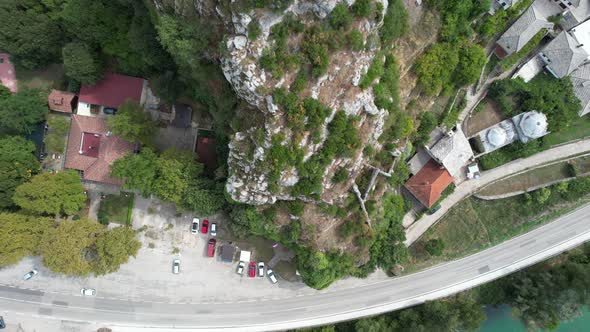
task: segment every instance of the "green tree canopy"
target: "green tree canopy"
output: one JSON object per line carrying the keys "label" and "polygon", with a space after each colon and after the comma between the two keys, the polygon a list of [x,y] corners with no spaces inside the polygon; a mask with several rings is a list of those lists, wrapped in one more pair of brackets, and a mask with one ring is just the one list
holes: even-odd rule
{"label": "green tree canopy", "polygon": [[150,114],[144,111],[141,105],[131,100],[128,100],[121,105],[115,115],[107,119],[107,123],[112,132],[120,136],[130,142],[140,142],[146,145],[150,144],[157,128],[155,121],[152,120]]}
{"label": "green tree canopy", "polygon": [[124,188],[129,189],[135,189],[140,191],[145,196],[147,196],[154,193],[154,185],[156,177],[158,173],[158,157],[150,148],[143,148],[139,154],[129,154],[122,158],[115,161],[111,167],[111,174],[115,177],[125,180],[124,184]]}
{"label": "green tree canopy", "polygon": [[44,233],[40,246],[40,251],[43,257],[43,264],[52,271],[72,275],[87,275],[92,272],[92,265],[96,257],[96,253],[93,247],[96,242],[98,237],[105,231],[105,227],[101,224],[84,219],[75,221],[62,220],[56,228],[51,228]]}
{"label": "green tree canopy", "polygon": [[65,74],[71,78],[83,84],[88,84],[92,85],[101,79],[102,73],[102,68],[100,61],[91,49],[83,43],[79,42],[72,42],[65,45],[62,52]]}
{"label": "green tree canopy", "polygon": [[96,249],[98,257],[94,268],[93,269],[97,275],[115,272],[118,270],[121,265],[127,262],[130,256],[136,256],[141,244],[135,237],[136,233],[134,230],[128,227],[118,227],[107,232],[105,232],[99,235],[96,240]]}
{"label": "green tree canopy", "polygon": [[17,94],[11,95],[6,98],[0,100],[0,134],[29,134],[39,122],[43,120],[45,115],[48,111],[47,104],[47,94],[37,89],[20,90]]}
{"label": "green tree canopy", "polygon": [[43,217],[29,216],[20,214],[8,213],[0,213],[0,234],[2,234],[2,241],[0,241],[0,266],[4,266],[11,265],[16,263],[26,256],[39,254],[39,244],[44,233],[52,226],[53,222],[50,218]]}
{"label": "green tree canopy", "polygon": [[476,44],[467,43],[463,43],[459,51],[459,60],[458,65],[454,74],[454,78],[458,86],[473,84],[479,79],[481,72],[486,63],[486,57],[484,48]]}
{"label": "green tree canopy", "polygon": [[85,206],[86,197],[79,175],[73,171],[67,171],[65,172],[53,174],[49,173],[44,173],[34,176],[31,181],[23,184],[16,188],[13,199],[15,203],[23,209],[36,214],[41,214],[58,215],[62,214],[71,215],[75,213]]}
{"label": "green tree canopy", "polygon": [[6,99],[12,95],[12,92],[5,86],[0,84],[0,100]]}
{"label": "green tree canopy", "polygon": [[14,205],[12,198],[15,190],[18,186],[27,181],[40,170],[40,165],[33,154],[35,147],[32,142],[20,137],[5,137],[0,140],[0,209],[5,209]]}
{"label": "green tree canopy", "polygon": [[38,68],[54,62],[59,62],[63,35],[58,24],[51,16],[50,9],[44,3],[37,0],[4,0],[0,2],[0,44],[4,50],[11,54],[14,62],[26,68]]}
{"label": "green tree canopy", "polygon": [[209,29],[205,28],[197,21],[189,22],[188,20],[182,19],[169,15],[161,15],[158,24],[156,27],[159,41],[168,52],[174,57],[177,64],[181,67],[185,66],[192,70],[200,68],[200,59],[198,55],[208,46],[209,40]]}
{"label": "green tree canopy", "polygon": [[459,57],[454,45],[447,43],[437,43],[424,53],[416,62],[416,72],[419,82],[427,94],[434,95],[438,93],[443,88],[449,86],[452,75],[459,62]]}

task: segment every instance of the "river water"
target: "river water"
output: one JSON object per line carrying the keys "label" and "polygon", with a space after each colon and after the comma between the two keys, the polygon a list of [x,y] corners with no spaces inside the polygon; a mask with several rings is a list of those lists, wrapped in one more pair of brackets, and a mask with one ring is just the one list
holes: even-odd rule
{"label": "river water", "polygon": [[[497,308],[488,307],[486,308],[487,320],[482,325],[478,332],[528,332],[522,322],[511,315],[510,307],[506,306],[501,306]],[[561,323],[555,331],[560,332],[579,332],[590,331],[590,311],[585,306],[580,316],[571,321]]]}

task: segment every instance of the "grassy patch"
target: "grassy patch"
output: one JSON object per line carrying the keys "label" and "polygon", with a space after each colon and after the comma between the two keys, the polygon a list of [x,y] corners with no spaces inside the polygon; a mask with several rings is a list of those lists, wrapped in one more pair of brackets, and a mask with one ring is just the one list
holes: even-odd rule
{"label": "grassy patch", "polygon": [[131,225],[131,212],[133,207],[134,197],[133,193],[123,193],[120,195],[107,195],[106,198],[101,201],[98,213],[98,219],[103,224],[114,223],[126,225]]}
{"label": "grassy patch", "polygon": [[539,168],[514,176],[501,180],[480,190],[478,194],[487,195],[499,195],[517,191],[521,191],[555,181],[567,178],[571,176],[568,165],[572,164],[576,166],[579,170],[581,174],[587,173],[590,169],[590,157],[581,157],[569,160]]}
{"label": "grassy patch", "polygon": [[572,120],[568,127],[556,132],[552,132],[547,135],[543,137],[543,145],[548,147],[567,142],[577,139],[583,138],[590,137],[590,118],[585,116],[583,117],[578,117]]}
{"label": "grassy patch", "polygon": [[28,88],[48,88],[63,89],[65,84],[64,79],[63,66],[60,64],[53,64],[43,69],[35,70],[29,70],[22,68],[17,68],[16,73],[19,89]]}
{"label": "grassy patch", "polygon": [[502,69],[507,70],[513,66],[537,47],[540,42],[547,33],[547,29],[543,29],[537,33],[521,50],[511,55],[500,61],[500,65]]}
{"label": "grassy patch", "polygon": [[[405,272],[411,272],[431,266],[442,262],[460,258],[498,244],[518,235],[525,233],[562,215],[590,201],[590,179],[582,178],[567,182],[567,186],[559,184],[548,187],[550,191],[549,197],[542,203],[531,201],[531,195],[521,195],[499,200],[487,201],[471,197],[464,200],[451,209],[447,214],[418,241],[410,247],[411,258]],[[434,238],[441,239],[446,246],[442,256],[438,257],[431,257],[425,250],[424,246],[427,241]]]}
{"label": "grassy patch", "polygon": [[48,134],[47,134],[44,139],[48,153],[63,153],[65,149],[65,142],[68,132],[69,132],[70,122],[69,118],[62,115],[56,114],[48,114],[47,122],[49,130]]}

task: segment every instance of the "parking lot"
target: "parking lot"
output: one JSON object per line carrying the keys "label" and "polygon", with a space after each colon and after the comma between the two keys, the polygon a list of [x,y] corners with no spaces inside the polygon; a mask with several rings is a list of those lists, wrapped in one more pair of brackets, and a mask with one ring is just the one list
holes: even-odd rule
{"label": "parking lot", "polygon": [[[216,257],[207,257],[206,248],[210,236],[200,233],[191,235],[190,226],[193,215],[177,214],[172,204],[158,203],[152,200],[143,198],[137,195],[133,215],[133,227],[140,230],[139,237],[143,245],[136,258],[132,258],[115,273],[99,277],[69,277],[52,273],[42,266],[39,258],[28,258],[15,265],[0,270],[0,282],[6,285],[13,285],[25,288],[43,289],[49,293],[53,292],[79,295],[81,288],[88,287],[96,289],[96,297],[172,303],[194,303],[250,301],[256,299],[286,297],[292,296],[299,291],[313,291],[300,282],[288,282],[278,276],[279,282],[274,285],[265,277],[249,278],[246,270],[242,276],[236,274],[237,261],[230,263],[221,262],[218,250],[224,242],[224,222],[211,215],[209,221],[219,224]],[[22,281],[22,275],[34,267],[39,270],[39,274],[28,281]],[[172,260],[179,257],[181,264],[181,274],[172,274]],[[254,250],[253,260],[258,259]]]}

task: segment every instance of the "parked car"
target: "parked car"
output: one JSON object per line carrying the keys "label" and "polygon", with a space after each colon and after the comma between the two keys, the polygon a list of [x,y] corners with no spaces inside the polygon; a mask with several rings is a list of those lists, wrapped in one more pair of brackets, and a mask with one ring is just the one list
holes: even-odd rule
{"label": "parked car", "polygon": [[191,232],[192,234],[196,234],[198,233],[199,223],[199,219],[194,217],[191,226]]}
{"label": "parked car", "polygon": [[256,263],[254,262],[250,262],[248,270],[248,273],[249,277],[253,277],[252,278],[256,276]]}
{"label": "parked car", "polygon": [[258,276],[260,277],[264,277],[264,262],[259,262],[258,265]]}
{"label": "parked car", "polygon": [[0,316],[0,329],[4,329],[6,326],[2,316]]}
{"label": "parked car", "polygon": [[215,237],[217,234],[217,228],[216,223],[212,223],[211,225],[210,232],[211,236]]}
{"label": "parked car", "polygon": [[208,241],[207,252],[207,256],[210,257],[214,257],[216,245],[216,239],[211,239]]}
{"label": "parked car", "polygon": [[105,107],[104,109],[103,107],[103,113],[105,114],[112,115],[116,114],[117,110],[117,109],[109,107]]}
{"label": "parked car", "polygon": [[236,273],[240,275],[242,275],[244,270],[245,264],[245,263],[246,262],[240,261],[237,268]]}
{"label": "parked car", "polygon": [[180,260],[178,259],[174,259],[173,262],[173,268],[172,270],[174,274],[179,274],[180,272]]}
{"label": "parked car", "polygon": [[433,207],[428,210],[427,209],[427,214],[430,215],[431,215],[437,212],[441,207],[440,203],[439,205],[438,203],[437,205]]}
{"label": "parked car", "polygon": [[202,224],[201,231],[203,234],[207,234],[208,232],[209,221],[205,219],[206,220],[203,220]]}
{"label": "parked car", "polygon": [[81,295],[86,296],[94,296],[96,293],[95,289],[89,288],[82,288],[81,291]]}
{"label": "parked car", "polygon": [[271,282],[272,284],[276,284],[278,281],[272,269],[270,268],[271,267],[267,268],[267,276]]}
{"label": "parked car", "polygon": [[23,280],[29,280],[35,276],[38,272],[36,269],[34,269],[24,275],[23,278]]}

